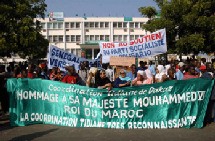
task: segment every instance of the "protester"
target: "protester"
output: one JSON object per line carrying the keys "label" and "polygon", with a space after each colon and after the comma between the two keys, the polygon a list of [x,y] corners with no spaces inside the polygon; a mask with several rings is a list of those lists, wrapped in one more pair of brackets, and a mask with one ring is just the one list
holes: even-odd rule
{"label": "protester", "polygon": [[106,71],[104,70],[100,70],[100,78],[99,80],[98,78],[96,83],[98,87],[97,88],[101,89],[108,88],[106,89],[110,90],[112,86],[111,85],[111,80],[110,82],[109,78],[106,77]]}
{"label": "protester", "polygon": [[49,75],[50,80],[59,81],[60,80],[58,74],[58,68],[57,67],[53,67],[51,71],[50,76]]}
{"label": "protester", "polygon": [[212,76],[208,71],[207,73],[207,69],[205,65],[203,65],[198,69],[200,69],[202,76],[201,74],[201,78],[212,78]]}
{"label": "protester", "polygon": [[165,73],[164,66],[162,65],[158,65],[156,69],[155,82],[156,83],[162,82],[165,80],[161,79],[164,77],[162,76],[166,74]]}
{"label": "protester", "polygon": [[198,78],[198,75],[196,75],[195,70],[196,69],[192,66],[187,65],[186,69],[185,67],[185,71],[184,75],[183,80],[185,80],[193,78]]}
{"label": "protester", "polygon": [[134,80],[137,76],[137,71],[135,63],[134,65],[133,63],[130,67],[131,71],[127,72],[126,75],[128,77],[132,80]]}
{"label": "protester", "polygon": [[146,62],[140,61],[139,62],[139,68],[138,66],[137,71],[140,70],[141,70],[145,71],[146,67],[145,68]]}
{"label": "protester", "polygon": [[73,84],[77,84],[79,77],[75,70],[74,66],[65,66],[65,68],[67,71],[68,72],[67,75],[66,74],[62,80],[62,82],[67,83]]}
{"label": "protester", "polygon": [[126,77],[126,70],[122,69],[120,71],[120,75],[114,82],[114,87],[117,88],[122,87],[126,87],[131,85],[131,79],[132,78]]}
{"label": "protester", "polygon": [[137,75],[137,77],[133,80],[132,81],[132,85],[135,86],[143,85],[143,75],[144,71],[142,70],[138,70]]}
{"label": "protester", "polygon": [[177,72],[176,73],[176,79],[179,80],[183,80],[184,76],[183,72],[184,70],[184,63],[183,62],[179,62],[178,67],[179,65],[179,68]]}
{"label": "protester", "polygon": [[34,68],[33,64],[29,64],[27,68],[28,72],[27,77],[30,78],[34,78],[33,75],[34,77],[33,71],[34,73]]}
{"label": "protester", "polygon": [[[152,77],[153,81],[151,82],[155,82],[155,77],[156,73],[155,64],[151,61],[150,60],[148,67],[149,71],[150,70]],[[151,77],[149,76],[147,75],[148,76],[146,77]],[[147,71],[146,73],[147,74]],[[149,73],[148,72],[148,74],[149,74]]]}
{"label": "protester", "polygon": [[98,78],[97,77],[97,73],[98,69],[95,67],[91,67],[89,71],[89,75],[86,82],[86,86],[95,88],[96,86],[97,88],[96,81]]}
{"label": "protester", "polygon": [[84,84],[85,86],[86,84],[86,83],[89,73],[89,71],[85,65],[85,63],[81,62],[80,65],[80,70],[79,68],[78,73]]}

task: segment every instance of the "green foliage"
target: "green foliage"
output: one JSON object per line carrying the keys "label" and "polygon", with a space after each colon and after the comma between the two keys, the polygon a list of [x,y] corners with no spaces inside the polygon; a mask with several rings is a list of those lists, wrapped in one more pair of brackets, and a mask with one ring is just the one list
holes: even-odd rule
{"label": "green foliage", "polygon": [[151,19],[153,17],[157,14],[156,9],[153,7],[149,7],[151,6],[147,7],[141,7],[138,9],[141,14],[146,16]]}
{"label": "green foliage", "polygon": [[35,18],[39,17],[44,18],[45,16],[46,7],[45,0],[1,0],[0,3],[0,56],[10,56],[11,52],[20,54],[23,58],[27,56],[40,57],[45,57],[46,52],[48,45],[48,40],[44,39],[40,33],[41,28],[39,22],[40,21],[34,21]]}
{"label": "green foliage", "polygon": [[[199,51],[210,52],[214,52],[215,50],[214,46],[215,46],[215,0],[153,0],[156,1],[161,11],[160,18],[152,18],[148,16],[151,19],[142,27],[145,29],[152,32],[162,28],[166,28],[167,33],[167,37],[168,53],[198,53]],[[141,13],[143,15],[147,15],[142,12]]]}

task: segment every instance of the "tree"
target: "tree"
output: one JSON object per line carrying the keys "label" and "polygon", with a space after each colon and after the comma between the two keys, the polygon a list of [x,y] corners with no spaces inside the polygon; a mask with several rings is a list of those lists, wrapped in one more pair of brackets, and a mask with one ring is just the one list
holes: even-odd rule
{"label": "tree", "polygon": [[148,6],[150,7],[141,7],[138,9],[139,11],[142,15],[146,15],[147,17],[151,19],[153,17],[157,14],[156,9],[154,7]]}
{"label": "tree", "polygon": [[210,52],[214,52],[215,50],[214,46],[215,46],[215,7],[215,0],[155,0],[160,8],[161,12],[161,18],[153,18],[148,21],[143,27],[145,29],[152,32],[158,29],[166,28],[167,33],[167,37],[168,53],[193,53],[197,54],[199,51]]}
{"label": "tree", "polygon": [[48,40],[44,39],[40,33],[41,29],[40,22],[36,20],[37,21],[33,20],[38,17],[44,18],[45,16],[46,7],[45,0],[1,0],[0,3],[0,56],[4,57],[5,56],[10,56],[11,53],[17,53],[22,57],[30,56],[39,58],[41,57],[45,57],[45,55],[47,51],[48,44]]}

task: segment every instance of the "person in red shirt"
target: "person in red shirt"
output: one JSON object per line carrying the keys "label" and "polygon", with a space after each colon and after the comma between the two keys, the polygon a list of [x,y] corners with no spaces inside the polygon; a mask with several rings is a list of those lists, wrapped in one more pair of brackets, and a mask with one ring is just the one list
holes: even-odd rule
{"label": "person in red shirt", "polygon": [[73,84],[77,84],[79,77],[79,76],[76,72],[74,66],[66,66],[65,68],[67,71],[68,72],[67,75],[66,74],[62,80],[62,82],[67,83]]}
{"label": "person in red shirt", "polygon": [[27,71],[28,69],[27,78],[33,78],[34,74],[33,76],[34,67],[33,69],[33,64],[29,64],[28,67]]}
{"label": "person in red shirt", "polygon": [[183,80],[191,79],[194,78],[198,78],[198,74],[197,76],[195,72],[195,67],[191,66],[188,65],[185,69],[185,71]]}

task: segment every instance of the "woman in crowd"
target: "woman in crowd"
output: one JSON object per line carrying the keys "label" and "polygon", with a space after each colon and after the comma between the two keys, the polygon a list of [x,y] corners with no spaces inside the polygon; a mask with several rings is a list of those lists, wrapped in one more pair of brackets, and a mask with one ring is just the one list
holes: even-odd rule
{"label": "woman in crowd", "polygon": [[163,65],[158,65],[156,69],[155,82],[156,83],[163,82],[164,80],[163,79],[165,74],[165,70]]}
{"label": "woman in crowd", "polygon": [[126,71],[123,69],[120,70],[120,75],[114,82],[114,87],[117,88],[122,87],[126,87],[131,85],[131,78],[127,77],[126,76]]}
{"label": "woman in crowd", "polygon": [[101,78],[97,79],[96,85],[97,83],[98,88],[101,89],[108,88],[106,89],[110,90],[112,86],[111,87],[111,82],[107,76],[106,78],[106,72],[103,68],[103,70],[100,70],[100,77]]}
{"label": "woman in crowd", "polygon": [[89,71],[89,75],[86,82],[86,86],[96,88],[94,87],[98,87],[96,85],[96,81],[98,78],[97,77],[97,73],[98,69],[95,67],[91,67]]}

